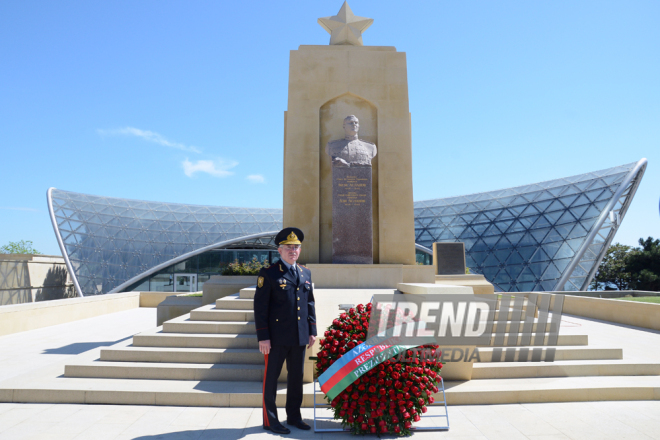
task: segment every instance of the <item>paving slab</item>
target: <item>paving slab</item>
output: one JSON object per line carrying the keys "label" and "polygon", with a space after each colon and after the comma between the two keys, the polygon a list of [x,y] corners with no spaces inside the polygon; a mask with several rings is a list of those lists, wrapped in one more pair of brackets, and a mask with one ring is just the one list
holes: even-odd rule
{"label": "paving slab", "polygon": [[[353,438],[347,433],[318,433],[301,431],[294,428],[289,436],[274,435],[263,430],[261,408],[188,408],[177,406],[156,407],[123,405],[4,404],[0,404],[0,422],[13,419],[14,423],[0,423],[0,439],[124,440],[235,439],[272,439],[277,438],[334,440]],[[632,401],[628,402],[544,403],[504,405],[468,405],[449,408],[450,431],[416,431],[411,438],[423,440],[448,439],[530,439],[660,439],[660,401]],[[302,408],[303,419],[311,424],[313,419],[313,408]],[[422,419],[418,426],[434,426],[434,419]],[[442,411],[434,406],[427,414],[433,415]],[[279,409],[280,420],[285,421],[284,409]],[[337,427],[337,422],[326,422],[326,426]]]}

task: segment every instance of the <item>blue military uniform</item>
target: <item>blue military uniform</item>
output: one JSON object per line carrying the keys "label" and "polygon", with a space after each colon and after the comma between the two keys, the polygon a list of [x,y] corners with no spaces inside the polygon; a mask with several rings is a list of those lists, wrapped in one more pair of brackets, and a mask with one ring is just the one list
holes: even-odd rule
{"label": "blue military uniform", "polygon": [[[275,403],[278,379],[285,359],[287,363],[287,398],[286,402],[287,423],[294,424],[302,420],[300,412],[303,394],[303,370],[306,346],[309,342],[309,335],[317,336],[313,288],[310,270],[297,264],[290,269],[284,262],[280,261],[260,271],[254,301],[255,322],[259,341],[270,340],[271,344],[270,354],[265,355],[265,366],[263,392],[263,408],[264,428],[268,429],[274,426],[280,426]],[[295,228],[285,228],[276,239],[277,244],[289,244],[290,240],[282,240],[281,235],[290,238],[293,230],[295,239],[302,241],[302,232]]]}

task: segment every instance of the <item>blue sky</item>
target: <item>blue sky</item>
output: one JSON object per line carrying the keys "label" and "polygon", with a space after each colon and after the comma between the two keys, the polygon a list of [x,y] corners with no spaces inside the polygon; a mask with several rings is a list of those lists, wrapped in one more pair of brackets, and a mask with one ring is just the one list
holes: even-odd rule
{"label": "blue sky", "polygon": [[[48,187],[91,194],[147,200],[213,205],[280,208],[282,203],[283,112],[287,109],[288,53],[302,44],[328,44],[329,36],[315,20],[338,13],[342,0],[286,2],[256,1],[113,1],[0,1],[0,148],[2,160],[2,190],[0,197],[0,243],[30,239],[41,253],[60,254],[45,206]],[[355,14],[376,19],[363,36],[365,45],[393,46],[407,53],[413,148],[414,200],[453,196],[526,184],[602,169],[647,158],[650,165],[615,241],[635,246],[638,237],[660,236],[658,205],[660,192],[660,1],[428,1],[352,0],[350,4]]]}

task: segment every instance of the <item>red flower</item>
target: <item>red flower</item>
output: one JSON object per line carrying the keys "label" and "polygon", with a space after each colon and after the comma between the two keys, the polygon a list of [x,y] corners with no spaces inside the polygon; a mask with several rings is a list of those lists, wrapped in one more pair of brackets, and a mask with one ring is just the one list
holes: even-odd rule
{"label": "red flower", "polygon": [[422,409],[422,413],[426,413],[427,411],[428,410],[426,406],[422,406],[421,411]]}
{"label": "red flower", "polygon": [[371,393],[375,393],[376,391],[376,387],[372,385],[370,386],[369,387],[369,392]]}
{"label": "red flower", "polygon": [[373,426],[370,428],[370,432],[373,434],[375,434],[377,432],[377,428],[374,426]]}
{"label": "red flower", "polygon": [[398,425],[394,427],[394,432],[398,434],[399,432],[400,434],[401,430],[400,425],[399,427]]}
{"label": "red flower", "polygon": [[361,425],[361,429],[364,431],[366,431],[368,428],[367,424],[363,423]]}
{"label": "red flower", "polygon": [[408,429],[411,427],[411,422],[407,421],[405,423],[404,421],[404,426],[407,430]]}

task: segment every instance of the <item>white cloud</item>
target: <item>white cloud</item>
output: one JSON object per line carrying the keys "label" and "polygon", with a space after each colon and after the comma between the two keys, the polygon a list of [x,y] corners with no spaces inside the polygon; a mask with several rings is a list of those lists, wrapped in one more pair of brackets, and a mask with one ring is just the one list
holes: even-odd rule
{"label": "white cloud", "polygon": [[0,209],[7,210],[24,211],[39,212],[39,210],[37,209],[26,207],[0,207]]}
{"label": "white cloud", "polygon": [[214,161],[212,160],[199,160],[193,163],[186,158],[182,163],[185,175],[192,178],[195,173],[201,172],[209,174],[216,177],[225,177],[235,174],[228,169],[230,169],[238,165],[238,162],[232,161],[227,161],[220,159]]}
{"label": "white cloud", "polygon": [[249,175],[245,178],[248,180],[253,183],[264,183],[265,181],[265,177],[262,175],[257,174],[255,175]]}
{"label": "white cloud", "polygon": [[201,150],[193,146],[189,146],[168,140],[165,137],[158,133],[147,130],[143,130],[132,127],[124,127],[126,128],[113,129],[109,130],[101,129],[97,130],[100,135],[125,135],[138,137],[150,142],[184,151],[187,151],[197,153],[201,153]]}

